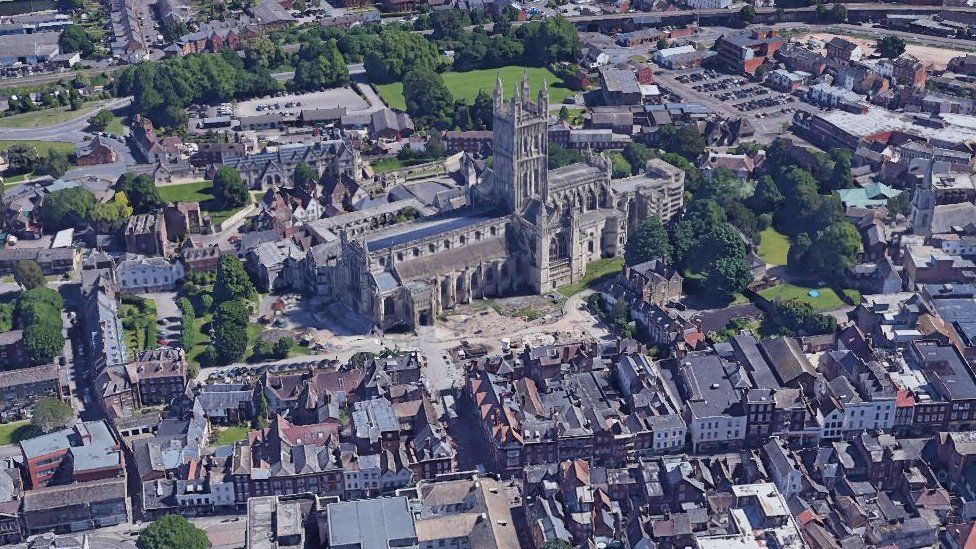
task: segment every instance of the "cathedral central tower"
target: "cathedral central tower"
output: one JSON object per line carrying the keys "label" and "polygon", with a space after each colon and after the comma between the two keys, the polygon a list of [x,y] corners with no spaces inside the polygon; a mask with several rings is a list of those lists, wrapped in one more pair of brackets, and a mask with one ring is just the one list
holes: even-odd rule
{"label": "cathedral central tower", "polygon": [[509,212],[521,212],[532,199],[547,196],[548,148],[548,115],[549,99],[547,87],[544,80],[535,102],[532,101],[527,72],[521,83],[513,92],[511,100],[505,101],[501,78],[497,79],[494,92],[493,143],[493,170],[495,202]]}

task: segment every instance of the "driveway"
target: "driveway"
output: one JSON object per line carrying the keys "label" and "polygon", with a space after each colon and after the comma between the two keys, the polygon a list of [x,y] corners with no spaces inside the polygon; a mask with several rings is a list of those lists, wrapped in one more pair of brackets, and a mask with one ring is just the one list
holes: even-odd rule
{"label": "driveway", "polygon": [[181,317],[182,313],[176,304],[177,295],[176,292],[155,292],[151,293],[139,294],[142,296],[155,302],[157,313],[157,318],[162,319],[172,317]]}

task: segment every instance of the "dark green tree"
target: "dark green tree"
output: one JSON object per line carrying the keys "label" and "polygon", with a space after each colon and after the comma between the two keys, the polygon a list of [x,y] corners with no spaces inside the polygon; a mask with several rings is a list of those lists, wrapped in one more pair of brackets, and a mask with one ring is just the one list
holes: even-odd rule
{"label": "dark green tree", "polygon": [[20,144],[16,144],[8,148],[5,153],[8,164],[8,170],[14,174],[18,174],[29,173],[35,169],[39,158],[37,148],[33,146]]}
{"label": "dark green tree", "polygon": [[92,131],[99,132],[105,131],[109,124],[114,120],[114,116],[110,110],[101,110],[88,120],[89,126]]}
{"label": "dark green tree", "polygon": [[295,346],[295,340],[290,337],[286,336],[279,339],[274,343],[272,352],[275,359],[280,359],[287,358],[290,352]]}
{"label": "dark green tree", "polygon": [[255,401],[255,414],[252,420],[252,427],[256,429],[263,429],[267,426],[268,412],[268,405],[267,400],[264,394],[263,387],[259,386],[257,387]]}
{"label": "dark green tree", "polygon": [[55,178],[59,178],[64,175],[70,166],[70,159],[65,153],[58,151],[52,148],[48,150],[47,154],[39,159],[34,171],[39,175],[47,175]]}
{"label": "dark green tree", "polygon": [[555,169],[584,161],[582,154],[578,151],[574,149],[568,149],[556,143],[548,143],[548,165],[549,169]]}
{"label": "dark green tree", "polygon": [[300,162],[295,168],[293,176],[294,185],[297,187],[303,187],[311,182],[313,184],[318,182],[319,178],[317,173],[311,166],[304,162]]}
{"label": "dark green tree", "polygon": [[883,57],[893,59],[898,57],[905,51],[906,43],[902,37],[888,35],[882,38],[879,42],[877,48],[877,53]]}
{"label": "dark green tree", "polygon": [[56,322],[43,322],[30,324],[25,327],[23,333],[23,340],[27,358],[30,364],[37,365],[50,364],[63,350],[65,343],[60,320]]}
{"label": "dark green tree", "polygon": [[660,145],[663,150],[677,154],[694,163],[703,155],[706,147],[705,141],[694,125],[688,124],[678,128],[672,125],[664,125],[658,131],[660,138]]}
{"label": "dark green tree", "polygon": [[303,43],[299,51],[294,78],[291,83],[292,89],[303,91],[310,91],[336,87],[349,82],[349,75],[346,62],[333,41],[322,42],[321,40],[315,39]]}
{"label": "dark green tree", "polygon": [[364,65],[370,81],[382,84],[402,80],[406,73],[419,70],[435,71],[444,66],[445,61],[438,52],[437,46],[422,35],[384,25],[364,57]]}
{"label": "dark green tree", "polygon": [[247,204],[250,200],[247,184],[242,179],[239,173],[234,169],[230,167],[222,167],[217,169],[213,181],[214,195],[219,204],[226,209],[236,208]]}
{"label": "dark green tree", "polygon": [[452,119],[454,101],[449,90],[439,74],[430,70],[421,69],[408,72],[403,79],[403,93],[406,104],[407,112],[413,117],[424,120],[427,124],[443,127]]}
{"label": "dark green tree", "polygon": [[625,263],[630,266],[636,265],[654,259],[660,259],[666,262],[670,260],[671,252],[668,236],[658,216],[651,216],[640,223],[634,233],[629,237],[625,246],[624,255]]}
{"label": "dark green tree", "polygon": [[48,433],[65,428],[74,423],[76,417],[74,410],[71,405],[57,398],[51,397],[44,397],[37,402],[34,413],[31,419],[31,424],[39,429],[44,433]]}
{"label": "dark green tree", "polygon": [[729,295],[740,292],[746,288],[753,278],[749,263],[742,257],[722,257],[710,263],[706,271],[706,282],[709,290]]}
{"label": "dark green tree", "polygon": [[136,541],[137,549],[206,549],[210,547],[210,543],[205,532],[188,521],[180,515],[166,515],[152,522],[147,528],[142,531]]}
{"label": "dark green tree", "polygon": [[152,176],[145,174],[137,175],[125,172],[116,182],[115,189],[125,194],[134,213],[139,214],[154,212],[164,204]]}
{"label": "dark green tree", "polygon": [[756,11],[754,7],[750,5],[745,5],[739,12],[739,17],[742,22],[746,24],[750,24],[754,20],[756,15]]}
{"label": "dark green tree", "polygon": [[233,255],[228,254],[220,257],[217,268],[217,273],[213,293],[214,302],[218,304],[235,300],[246,300],[256,293],[252,282],[248,276],[241,261]]}
{"label": "dark green tree", "polygon": [[83,58],[91,56],[94,51],[95,43],[91,36],[85,28],[79,25],[70,25],[62,31],[59,41],[59,46],[62,52],[68,53],[73,52],[80,52]]}
{"label": "dark green tree", "polygon": [[15,265],[14,277],[16,282],[25,289],[28,290],[39,287],[44,287],[47,283],[42,269],[35,260],[25,259],[27,260],[18,260]]}
{"label": "dark green tree", "polygon": [[84,187],[74,187],[55,191],[45,196],[40,207],[36,210],[38,219],[43,227],[48,231],[70,228],[80,228],[85,226],[90,219],[96,202],[93,194]]}

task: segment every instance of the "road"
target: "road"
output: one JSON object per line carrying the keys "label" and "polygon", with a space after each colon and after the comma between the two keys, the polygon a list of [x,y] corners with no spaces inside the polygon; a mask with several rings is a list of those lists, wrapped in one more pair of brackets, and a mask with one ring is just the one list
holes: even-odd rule
{"label": "road", "polygon": [[[0,128],[0,140],[27,140],[68,142],[81,146],[94,135],[85,131],[90,118],[103,110],[117,110],[127,107],[131,102],[131,97],[109,100],[89,112],[67,121],[49,126],[30,128]],[[103,137],[103,140],[119,155],[119,161],[115,163],[71,168],[66,174],[66,177],[77,177],[94,176],[110,179],[115,179],[126,171],[127,167],[137,163],[126,143],[114,137]]]}

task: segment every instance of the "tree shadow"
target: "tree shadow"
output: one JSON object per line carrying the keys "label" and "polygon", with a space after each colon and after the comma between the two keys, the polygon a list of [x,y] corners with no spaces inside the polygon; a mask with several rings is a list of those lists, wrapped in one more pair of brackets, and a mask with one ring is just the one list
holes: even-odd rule
{"label": "tree shadow", "polygon": [[12,432],[10,438],[12,443],[19,443],[25,440],[37,437],[43,434],[42,430],[37,426],[29,424],[25,424],[18,427]]}

